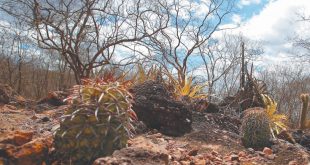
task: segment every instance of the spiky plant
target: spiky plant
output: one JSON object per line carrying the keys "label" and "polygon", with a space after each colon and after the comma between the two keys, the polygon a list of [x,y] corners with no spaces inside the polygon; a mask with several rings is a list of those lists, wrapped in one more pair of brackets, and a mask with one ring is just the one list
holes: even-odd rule
{"label": "spiky plant", "polygon": [[73,164],[88,164],[98,157],[111,154],[115,150],[126,146],[128,138],[132,135],[133,126],[132,125],[132,121],[137,118],[131,107],[131,94],[127,91],[126,84],[121,84],[118,82],[110,81],[106,81],[99,79],[94,80],[85,80],[83,85],[78,85],[73,88],[73,93],[69,98],[71,101],[71,105],[65,113],[58,129],[55,133],[54,145],[57,153],[64,159],[68,160]]}
{"label": "spiky plant", "polygon": [[154,65],[152,66],[148,69],[142,68],[144,67],[140,64],[138,64],[137,67],[138,70],[137,73],[134,78],[135,79],[135,83],[138,84],[144,83],[145,81],[150,80],[156,80],[159,75],[160,77],[160,69]]}
{"label": "spiky plant", "polygon": [[274,132],[277,134],[279,134],[281,130],[285,130],[287,129],[287,125],[285,123],[287,120],[287,116],[283,114],[278,114],[276,113],[277,109],[277,104],[272,98],[265,94],[262,94],[261,96],[264,102],[265,108],[266,113],[270,121],[270,129],[273,137],[275,137]]}
{"label": "spiky plant", "polygon": [[175,98],[180,98],[187,97],[191,99],[198,99],[207,98],[207,95],[202,92],[202,90],[208,85],[206,84],[200,84],[202,85],[195,84],[193,83],[193,79],[190,75],[190,77],[186,77],[184,82],[183,84],[181,83],[173,77],[170,73],[166,73],[167,77],[168,75],[169,81],[173,84],[174,88],[174,92],[173,93]]}
{"label": "spiky plant", "polygon": [[244,146],[248,148],[261,148],[266,147],[270,145],[270,138],[271,132],[269,127],[270,123],[270,121],[267,115],[263,109],[261,108],[252,108],[248,110],[247,109],[245,115],[242,120],[242,125],[241,123],[240,131],[241,139]]}
{"label": "spiky plant", "polygon": [[302,94],[301,93],[300,98],[302,102],[302,107],[301,111],[300,120],[299,119],[300,124],[299,125],[300,129],[304,129],[306,128],[308,124],[307,119],[308,106],[309,102],[309,94]]}

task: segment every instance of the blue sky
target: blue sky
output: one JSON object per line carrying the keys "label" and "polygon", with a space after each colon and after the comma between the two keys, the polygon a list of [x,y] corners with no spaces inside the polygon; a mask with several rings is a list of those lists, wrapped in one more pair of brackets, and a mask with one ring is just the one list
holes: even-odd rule
{"label": "blue sky", "polygon": [[293,55],[305,53],[294,46],[292,38],[299,36],[307,38],[310,38],[310,22],[300,22],[300,14],[304,14],[310,16],[310,0],[237,0],[237,7],[232,15],[228,24],[236,26],[240,24],[240,28],[229,31],[232,33],[237,34],[241,34],[245,37],[260,42],[264,50],[264,53],[260,60],[256,61],[256,65],[265,65],[266,67],[271,64],[284,65],[291,64],[292,57]]}
{"label": "blue sky", "polygon": [[[294,47],[290,38],[300,35],[301,36],[310,38],[310,22],[306,23],[298,22],[298,13],[302,13],[310,16],[310,0],[236,0],[237,2],[236,8],[234,8],[234,12],[229,16],[222,26],[231,25],[234,27],[240,25],[240,27],[230,31],[227,33],[242,34],[243,36],[252,40],[259,41],[262,45],[264,52],[263,56],[256,63],[256,65],[282,64],[285,64],[292,59],[287,58],[297,53],[302,53]],[[0,21],[2,25],[3,23],[5,15],[1,14],[2,17]],[[204,9],[195,12],[204,12]]]}
{"label": "blue sky", "polygon": [[268,0],[246,0],[248,1],[243,0],[239,0],[237,5],[236,12],[243,18],[241,19],[247,20],[251,18],[253,16],[259,14],[259,13],[268,2]]}

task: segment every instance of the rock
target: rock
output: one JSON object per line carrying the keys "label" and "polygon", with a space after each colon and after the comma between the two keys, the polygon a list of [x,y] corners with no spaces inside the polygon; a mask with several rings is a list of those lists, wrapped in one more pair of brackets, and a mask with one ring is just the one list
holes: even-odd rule
{"label": "rock", "polygon": [[160,133],[155,133],[157,134],[152,135],[157,138],[161,138],[162,136],[162,134]]}
{"label": "rock", "polygon": [[132,164],[132,161],[130,159],[122,158],[106,157],[102,158],[100,158],[96,159],[93,163],[93,165],[115,165],[113,164],[118,165],[127,165]]}
{"label": "rock", "polygon": [[295,160],[293,160],[289,162],[288,165],[299,165],[299,163]]}
{"label": "rock", "polygon": [[120,164],[141,165],[146,163],[147,164],[167,164],[171,158],[169,158],[168,152],[166,148],[166,147],[168,143],[166,142],[154,142],[154,135],[153,138],[149,137],[139,136],[132,139],[130,141],[131,145],[129,147],[114,151],[114,153],[110,156],[102,158],[98,158],[94,163],[94,165],[109,165]]}
{"label": "rock", "polygon": [[301,139],[300,141],[300,145],[301,145],[306,148],[308,149],[306,150],[310,150],[310,133],[306,134],[304,134]]}
{"label": "rock", "polygon": [[264,156],[265,154],[265,153],[261,151],[255,151],[259,154],[257,155]]}
{"label": "rock", "polygon": [[235,154],[231,154],[233,155],[230,155],[230,160],[233,161],[239,161],[239,156]]}
{"label": "rock", "polygon": [[273,154],[269,155],[265,155],[266,158],[270,160],[274,160],[275,159],[275,155]]}
{"label": "rock", "polygon": [[194,162],[195,165],[206,165],[206,160],[202,159],[195,159]]}
{"label": "rock", "polygon": [[212,150],[211,154],[215,156],[218,156],[218,152],[213,150]]}
{"label": "rock", "polygon": [[53,106],[59,106],[67,104],[63,101],[68,95],[68,93],[61,91],[52,91],[50,92],[49,92],[47,96],[44,98],[40,99],[37,103],[38,105],[40,104],[44,104],[46,103]]}
{"label": "rock", "polygon": [[180,136],[191,131],[192,114],[187,104],[183,103],[184,102],[174,100],[172,96],[168,91],[163,84],[153,81],[147,81],[143,83],[135,86],[131,90],[134,96],[133,110],[137,113],[138,119],[142,121],[146,124],[148,128],[156,129],[160,132],[166,135],[173,136]]}
{"label": "rock", "polygon": [[170,164],[173,165],[179,165],[181,164],[177,161],[174,161]]}
{"label": "rock", "polygon": [[196,156],[197,155],[199,150],[198,149],[194,149],[188,152],[189,157],[190,156]]}
{"label": "rock", "polygon": [[31,141],[31,140],[33,136],[33,132],[25,131],[14,131],[12,132],[4,133],[0,135],[0,143],[10,144],[19,146],[24,144],[30,141]]}
{"label": "rock", "polygon": [[191,165],[191,162],[189,161],[180,161],[181,165]]}
{"label": "rock", "polygon": [[270,148],[266,147],[263,149],[263,153],[266,155],[272,155],[273,153],[273,152]]}
{"label": "rock", "polygon": [[282,130],[277,136],[277,138],[285,140],[293,144],[297,143],[296,142],[291,133],[290,133],[286,130]]}
{"label": "rock", "polygon": [[41,119],[42,122],[46,122],[50,121],[49,117],[46,116],[42,118]]}
{"label": "rock", "polygon": [[301,140],[303,135],[303,131],[299,129],[295,130],[292,131],[292,136],[296,143],[300,143]]}
{"label": "rock", "polygon": [[30,118],[33,120],[35,120],[39,118],[35,115],[34,115]]}
{"label": "rock", "polygon": [[192,104],[192,109],[199,112],[212,113],[217,113],[219,112],[219,108],[217,104],[208,102],[208,100],[206,99],[194,99],[194,101],[192,101],[191,106]]}
{"label": "rock", "polygon": [[4,106],[12,110],[17,110],[17,108],[15,106],[7,104],[7,105]]}
{"label": "rock", "polygon": [[247,149],[250,154],[254,154],[255,152],[256,151],[252,148],[249,148]]}
{"label": "rock", "polygon": [[238,154],[239,157],[245,157],[247,155],[244,151],[240,151]]}
{"label": "rock", "polygon": [[47,160],[48,160],[48,152],[52,145],[52,137],[48,138],[36,139],[20,146],[16,146],[7,148],[6,149],[4,153],[9,163],[9,164],[20,165],[26,165],[41,164]]}
{"label": "rock", "polygon": [[220,109],[219,109],[218,105],[217,105],[214,103],[209,103],[205,111],[203,112],[210,113],[218,113]]}

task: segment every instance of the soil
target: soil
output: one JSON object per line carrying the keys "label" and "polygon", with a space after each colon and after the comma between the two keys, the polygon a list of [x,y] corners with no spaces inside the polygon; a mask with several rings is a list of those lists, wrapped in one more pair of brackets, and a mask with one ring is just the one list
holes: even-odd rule
{"label": "soil", "polygon": [[[162,164],[220,164],[266,164],[277,165],[294,164],[298,165],[309,164],[309,152],[304,148],[297,144],[292,144],[286,141],[280,139],[274,140],[274,144],[271,148],[273,153],[269,155],[261,151],[255,151],[251,149],[244,148],[240,142],[238,133],[238,129],[240,122],[238,118],[233,117],[217,113],[203,113],[193,112],[193,120],[191,132],[179,137],[172,137],[164,135],[155,130],[145,129],[128,141],[128,147],[114,152],[113,155],[97,159],[93,164],[130,164],[134,165],[155,164],[153,165]],[[52,136],[53,131],[60,121],[60,118],[67,106],[51,107],[43,111],[37,111],[30,109],[17,108],[11,105],[0,105],[0,132],[1,136],[5,136],[7,132],[18,130],[25,131],[33,131],[33,139],[44,138],[48,136]],[[56,159],[52,162],[45,161],[45,164],[51,163],[59,164]],[[0,155],[0,165],[1,163],[1,153]],[[46,159],[52,160],[51,157]],[[50,147],[50,151],[54,150]]]}

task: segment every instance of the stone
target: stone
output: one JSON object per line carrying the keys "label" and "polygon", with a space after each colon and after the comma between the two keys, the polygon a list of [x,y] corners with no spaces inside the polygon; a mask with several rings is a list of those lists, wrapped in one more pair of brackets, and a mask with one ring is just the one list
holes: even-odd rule
{"label": "stone", "polygon": [[100,158],[96,159],[93,163],[93,165],[105,165],[120,164],[124,165],[131,164],[132,164],[132,161],[130,159],[122,158],[106,157],[102,158]]}
{"label": "stone", "polygon": [[218,154],[218,152],[214,151],[213,149],[211,153],[211,154],[217,156]]}
{"label": "stone", "polygon": [[22,165],[42,164],[48,159],[48,155],[49,149],[52,145],[52,137],[48,138],[44,138],[36,139],[32,141],[22,145],[21,146],[7,147],[5,151],[5,156],[8,160],[9,164]]}
{"label": "stone", "polygon": [[265,153],[261,151],[257,151],[255,152],[259,154],[257,155],[264,156],[265,154]]}
{"label": "stone", "polygon": [[4,106],[12,110],[17,110],[16,106],[11,105],[7,104]]}
{"label": "stone", "polygon": [[174,161],[170,164],[173,165],[179,165],[181,164],[177,161]]}
{"label": "stone", "polygon": [[33,120],[35,120],[39,118],[35,115],[34,115],[30,118]]}
{"label": "stone", "polygon": [[239,161],[239,156],[235,154],[231,154],[233,155],[230,155],[230,160],[233,161]]}
{"label": "stone", "polygon": [[291,133],[286,130],[282,130],[277,136],[277,138],[285,140],[293,144],[297,143],[296,142]]}
{"label": "stone", "polygon": [[252,148],[249,148],[247,149],[250,154],[254,154],[255,152],[256,151]]}
{"label": "stone", "polygon": [[205,165],[206,164],[206,160],[202,159],[195,159],[194,162],[195,165]]}
{"label": "stone", "polygon": [[47,122],[51,120],[46,116],[42,118],[41,119],[42,122]]}
{"label": "stone", "polygon": [[157,134],[152,135],[157,138],[161,138],[162,136],[162,134],[160,133],[155,133]]}
{"label": "stone", "polygon": [[247,155],[244,151],[240,151],[238,154],[239,157],[245,157]]}
{"label": "stone", "polygon": [[273,154],[269,155],[265,155],[266,158],[270,160],[274,160],[275,159],[275,155]]}
{"label": "stone", "polygon": [[192,156],[196,156],[197,155],[199,150],[197,149],[193,149],[187,153],[189,154],[187,155]]}
{"label": "stone", "polygon": [[38,105],[41,104],[46,104],[54,106],[59,106],[67,104],[63,101],[68,95],[68,93],[61,91],[52,91],[48,93],[48,95],[44,98],[40,99],[37,103]]}
{"label": "stone", "polygon": [[0,143],[10,144],[19,146],[24,144],[30,141],[32,141],[31,140],[33,136],[33,132],[31,131],[14,131],[12,132],[4,133],[0,135]]}
{"label": "stone", "polygon": [[263,149],[263,153],[266,155],[270,155],[274,153],[273,152],[270,148],[266,147]]}
{"label": "stone", "polygon": [[288,165],[299,165],[299,163],[295,160],[293,160],[289,162]]}
{"label": "stone", "polygon": [[191,165],[191,162],[189,161],[180,161],[181,165]]}

